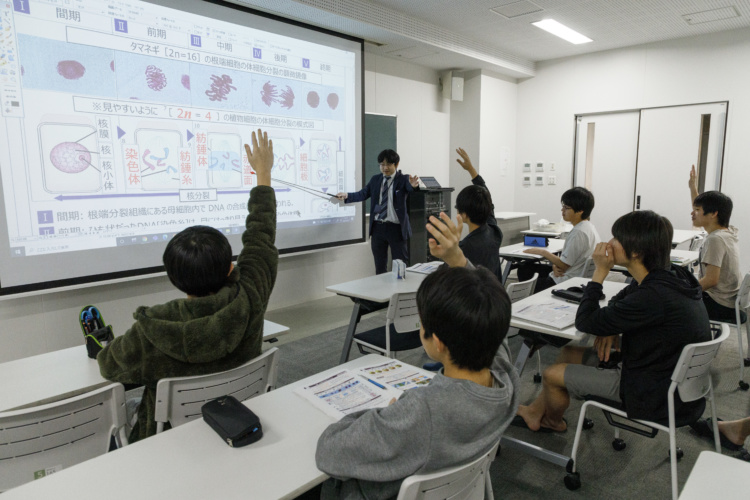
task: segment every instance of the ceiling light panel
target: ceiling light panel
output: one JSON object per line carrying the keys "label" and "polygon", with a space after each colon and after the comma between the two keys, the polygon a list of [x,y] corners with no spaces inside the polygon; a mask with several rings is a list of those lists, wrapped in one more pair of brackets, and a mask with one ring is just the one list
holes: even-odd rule
{"label": "ceiling light panel", "polygon": [[546,19],[541,21],[532,23],[535,26],[576,45],[586,43],[592,42],[593,40],[562,24],[552,19]]}

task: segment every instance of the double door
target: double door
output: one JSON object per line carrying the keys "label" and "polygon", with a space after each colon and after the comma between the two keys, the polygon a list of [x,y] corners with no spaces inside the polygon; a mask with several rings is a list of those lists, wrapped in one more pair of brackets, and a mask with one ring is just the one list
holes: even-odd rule
{"label": "double door", "polygon": [[700,192],[720,189],[728,102],[710,103],[576,116],[576,148],[574,158],[574,185],[587,187],[594,193],[596,205],[592,215],[592,220],[604,242],[611,238],[611,226],[618,217],[633,210],[652,210],[669,218],[675,229],[691,229],[689,188],[688,182],[691,165],[697,165]]}

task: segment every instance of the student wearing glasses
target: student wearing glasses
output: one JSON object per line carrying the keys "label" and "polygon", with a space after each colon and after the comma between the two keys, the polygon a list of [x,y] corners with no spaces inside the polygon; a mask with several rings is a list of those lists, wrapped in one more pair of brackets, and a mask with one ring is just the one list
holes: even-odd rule
{"label": "student wearing glasses", "polygon": [[567,235],[563,249],[559,257],[542,248],[532,248],[525,250],[525,253],[539,255],[551,263],[545,264],[535,261],[526,262],[518,267],[517,274],[519,281],[525,281],[532,278],[535,273],[540,273],[536,284],[535,293],[544,290],[571,278],[582,276],[586,260],[592,255],[596,244],[600,242],[599,234],[589,219],[595,203],[593,194],[587,189],[582,187],[575,187],[566,191],[561,198],[563,219],[573,225],[573,229]]}

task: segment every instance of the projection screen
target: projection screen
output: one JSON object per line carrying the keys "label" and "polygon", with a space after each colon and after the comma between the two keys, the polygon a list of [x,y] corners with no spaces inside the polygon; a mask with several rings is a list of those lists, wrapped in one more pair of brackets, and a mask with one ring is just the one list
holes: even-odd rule
{"label": "projection screen", "polygon": [[196,0],[158,3],[136,0],[8,0],[2,3],[0,62],[0,177],[3,214],[0,218],[0,295],[113,279],[160,271],[163,248],[173,235],[191,225],[209,225],[224,231],[238,254],[249,192],[256,180],[243,148],[258,127],[267,130],[274,143],[273,187],[276,191],[278,224],[277,245],[283,254],[364,241],[363,204],[340,206],[330,195],[362,186],[362,40],[270,17],[230,4]]}

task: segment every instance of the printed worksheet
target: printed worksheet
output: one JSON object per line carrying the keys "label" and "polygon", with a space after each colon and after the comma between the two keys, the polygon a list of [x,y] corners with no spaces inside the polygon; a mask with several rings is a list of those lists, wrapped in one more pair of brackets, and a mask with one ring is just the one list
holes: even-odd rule
{"label": "printed worksheet", "polygon": [[572,304],[552,299],[547,302],[532,304],[513,312],[513,316],[517,318],[548,326],[562,330],[575,324],[575,320],[578,304]]}
{"label": "printed worksheet", "polygon": [[332,417],[339,419],[347,414],[366,409],[385,407],[394,399],[399,399],[401,392],[348,370],[342,370],[309,385],[299,388],[295,392]]}
{"label": "printed worksheet", "polygon": [[381,363],[363,368],[359,370],[359,374],[382,385],[403,391],[427,385],[435,374],[401,362],[397,360],[393,360],[385,363]]}

